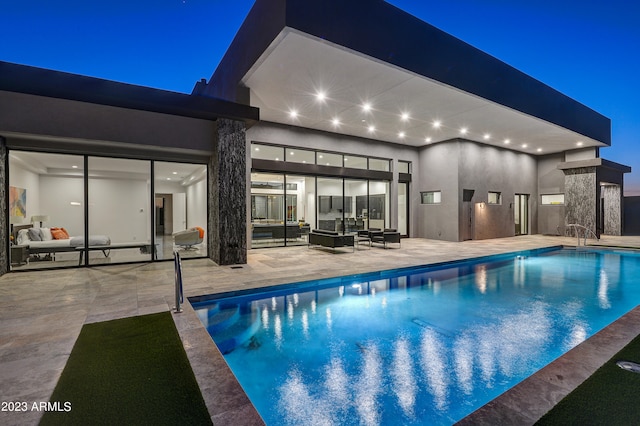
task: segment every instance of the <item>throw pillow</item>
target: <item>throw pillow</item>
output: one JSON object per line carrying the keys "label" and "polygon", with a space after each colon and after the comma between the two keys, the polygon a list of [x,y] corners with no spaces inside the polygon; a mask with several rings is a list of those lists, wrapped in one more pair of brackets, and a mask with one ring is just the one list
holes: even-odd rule
{"label": "throw pillow", "polygon": [[42,241],[48,241],[53,240],[53,237],[50,228],[40,228],[41,237]]}
{"label": "throw pillow", "polygon": [[32,241],[42,241],[40,230],[39,228],[29,228],[28,231],[29,239]]}

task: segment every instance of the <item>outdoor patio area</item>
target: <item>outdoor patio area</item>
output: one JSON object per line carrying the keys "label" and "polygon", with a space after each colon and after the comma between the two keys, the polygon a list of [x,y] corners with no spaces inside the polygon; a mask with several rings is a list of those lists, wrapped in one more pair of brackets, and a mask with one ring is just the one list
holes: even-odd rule
{"label": "outdoor patio area", "polygon": [[[173,261],[73,269],[11,273],[0,278],[0,401],[48,402],[83,324],[170,310],[174,304],[174,276]],[[420,239],[403,239],[401,247],[393,246],[389,248],[360,246],[353,251],[337,251],[296,247],[249,250],[247,265],[218,266],[207,259],[183,260],[183,278],[186,297],[321,278],[442,262],[558,245],[576,245],[577,238],[534,235],[499,239],[469,241],[460,243]],[[532,423],[640,332],[640,309],[636,309],[562,358],[478,411],[470,424]],[[260,419],[226,366],[211,339],[189,305],[185,303],[185,312],[173,316],[214,424],[260,424]],[[16,413],[0,412],[0,423],[4,425],[37,425],[41,412]],[[604,237],[598,242],[591,239],[588,243],[640,249],[640,237]]]}

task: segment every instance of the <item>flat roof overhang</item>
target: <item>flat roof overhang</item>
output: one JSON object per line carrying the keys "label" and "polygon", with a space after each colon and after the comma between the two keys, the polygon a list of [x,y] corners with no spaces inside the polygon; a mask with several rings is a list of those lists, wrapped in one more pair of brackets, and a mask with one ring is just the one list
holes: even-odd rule
{"label": "flat roof overhang", "polygon": [[[611,124],[609,119],[495,58],[383,1],[373,0],[357,0],[346,2],[339,0],[257,0],[213,76],[204,94],[235,100],[239,99],[243,87],[249,89],[251,105],[259,108],[262,120],[415,146],[462,138],[540,155],[587,147],[604,147],[610,145]],[[370,104],[370,111],[363,111],[364,102]],[[322,101],[316,96],[321,92],[326,96]]]}
{"label": "flat roof overhang", "polygon": [[249,126],[259,120],[259,109],[224,100],[196,96],[80,75],[18,64],[0,61],[0,91],[14,92],[111,106],[214,121],[219,118],[227,118],[246,122]]}

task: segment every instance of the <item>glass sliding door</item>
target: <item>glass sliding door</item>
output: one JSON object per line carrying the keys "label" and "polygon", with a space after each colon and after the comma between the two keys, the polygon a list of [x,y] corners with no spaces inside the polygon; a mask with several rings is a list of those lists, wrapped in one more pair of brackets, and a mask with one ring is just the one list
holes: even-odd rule
{"label": "glass sliding door", "polygon": [[408,235],[409,201],[408,193],[409,189],[409,183],[405,182],[399,182],[398,185],[398,232],[403,236],[408,236]]}
{"label": "glass sliding door", "polygon": [[389,181],[369,181],[369,209],[368,213],[369,221],[369,227],[374,228],[383,229],[389,226]]}
{"label": "glass sliding door", "polygon": [[367,194],[368,188],[366,180],[345,180],[345,218],[346,224],[345,228],[346,232],[356,232],[359,230],[363,230],[368,229],[368,198]]}
{"label": "glass sliding door", "polygon": [[331,231],[344,232],[344,223],[343,225],[344,216],[343,179],[318,177],[317,180],[317,228]]}
{"label": "glass sliding door", "polygon": [[182,258],[207,257],[207,166],[200,164],[190,164],[166,162],[154,162],[154,233],[158,259],[168,259],[172,258],[174,250],[178,251]]}
{"label": "glass sliding door", "polygon": [[89,251],[88,256],[90,265],[130,262],[149,261],[156,249],[152,241],[151,227],[152,221],[151,196],[151,161],[93,157],[88,157],[89,240],[86,245]]}
{"label": "glass sliding door", "polygon": [[285,207],[285,192],[284,175],[278,174],[256,173],[251,173],[251,241],[252,247],[270,247],[283,246],[285,243],[285,226],[286,222]]}
{"label": "glass sliding door", "polygon": [[78,266],[80,254],[78,247],[82,246],[85,226],[84,203],[84,156],[15,151],[11,150],[9,156],[9,188],[10,262],[12,270],[52,268]]}
{"label": "glass sliding door", "polygon": [[529,195],[525,194],[515,194],[514,201],[514,213],[515,231],[515,235],[524,235],[528,234],[528,203]]}
{"label": "glass sliding door", "polygon": [[310,176],[306,176],[286,175],[286,214],[287,218],[286,235],[286,245],[306,245],[308,242],[308,235],[312,225],[315,224],[315,178]]}

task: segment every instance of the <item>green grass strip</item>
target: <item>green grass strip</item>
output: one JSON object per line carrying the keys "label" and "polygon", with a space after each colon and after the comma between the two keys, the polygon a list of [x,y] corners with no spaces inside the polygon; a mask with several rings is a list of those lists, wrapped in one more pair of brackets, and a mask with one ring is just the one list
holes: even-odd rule
{"label": "green grass strip", "polygon": [[563,399],[550,411],[535,424],[540,425],[625,425],[640,424],[640,404],[638,398],[640,394],[640,374],[625,371],[616,365],[617,361],[622,360],[640,363],[640,336],[638,336],[613,357],[577,388]]}
{"label": "green grass strip", "polygon": [[[211,424],[211,420],[170,313],[164,312],[155,314],[84,325],[71,353],[65,368],[51,398],[51,402],[58,402],[60,411],[46,411],[41,421],[41,425],[164,425],[182,424],[199,425]],[[64,411],[65,403],[70,403],[71,411]]]}

